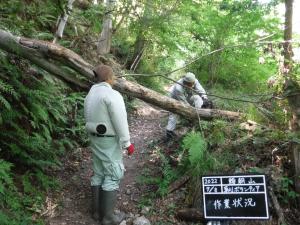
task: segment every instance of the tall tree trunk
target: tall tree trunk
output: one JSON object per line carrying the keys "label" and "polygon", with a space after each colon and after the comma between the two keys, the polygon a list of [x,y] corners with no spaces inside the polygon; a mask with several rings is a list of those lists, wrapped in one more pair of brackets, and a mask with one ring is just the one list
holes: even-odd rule
{"label": "tall tree trunk", "polygon": [[62,38],[65,26],[67,22],[69,16],[72,10],[73,6],[73,4],[75,0],[68,0],[68,3],[65,8],[63,14],[59,16],[57,25],[57,29],[55,35],[55,39],[54,37],[53,43],[56,43],[58,39]]}
{"label": "tall tree trunk", "polygon": [[[135,71],[137,68],[144,55],[147,48],[148,41],[149,39],[147,36],[147,32],[151,26],[152,20],[154,21],[154,16],[152,15],[159,16],[161,22],[168,21],[166,20],[172,19],[168,17],[173,13],[176,8],[176,7],[180,2],[179,0],[175,0],[173,4],[168,4],[167,3],[168,7],[165,6],[167,5],[161,6],[160,10],[157,10],[157,9],[154,2],[150,0],[146,0],[144,3],[144,9],[143,14],[140,19],[138,24],[139,24],[137,35],[134,46],[134,51],[132,56],[128,63],[127,62],[126,68]],[[161,11],[160,13],[158,12]]]}
{"label": "tall tree trunk", "polygon": [[[210,58],[211,60],[209,64],[209,78],[208,85],[212,88],[217,81],[218,77],[217,78],[218,71],[220,67],[221,56],[221,52],[216,52],[216,53],[211,55]],[[215,43],[212,48],[212,50],[216,50],[224,47],[223,41],[219,39],[218,38],[215,42]]]}
{"label": "tall tree trunk", "polygon": [[[293,131],[298,132],[300,131],[300,88],[298,82],[294,80],[291,73],[293,64],[292,59],[293,54],[292,45],[292,28],[293,6],[293,0],[285,0],[285,9],[286,7],[285,15],[285,19],[284,42],[285,40],[284,47],[284,62],[283,75],[285,79],[285,91],[288,96],[289,105],[291,109],[292,117],[290,121],[290,127]],[[295,188],[298,193],[300,193],[300,147],[298,143],[293,143],[292,148],[292,153],[291,155],[294,162],[295,168]]]}
{"label": "tall tree trunk", "polygon": [[[92,71],[93,66],[86,62],[78,55],[72,51],[56,44],[38,40],[16,37],[5,31],[0,29],[0,49],[19,56],[31,61],[45,70],[63,80],[72,86],[82,90],[88,90],[92,83],[94,76]],[[242,115],[239,113],[214,109],[201,109],[197,110],[193,107],[185,104],[176,100],[160,94],[159,93],[135,83],[127,81],[121,78],[117,78],[115,83],[114,88],[122,93],[135,97],[166,110],[176,113],[192,120],[198,119],[199,116],[202,119],[210,119],[215,117],[231,119],[239,119]],[[75,76],[76,73],[81,75],[81,79]],[[69,69],[65,71],[64,67],[68,67]],[[122,75],[117,73],[116,75]]]}
{"label": "tall tree trunk", "polygon": [[292,55],[293,55],[291,39],[292,40],[292,28],[293,8],[293,0],[285,0],[285,20],[284,35],[284,39],[285,43],[284,44],[284,73],[288,74],[292,67]]}
{"label": "tall tree trunk", "polygon": [[134,46],[134,51],[130,61],[127,67],[129,69],[133,71],[135,71],[138,66],[138,65],[142,58],[146,45],[146,41],[145,32],[150,22],[151,14],[151,2],[150,0],[146,0],[145,5],[144,11],[139,23],[139,26],[137,35]]}
{"label": "tall tree trunk", "polygon": [[146,44],[145,38],[142,32],[143,31],[141,31],[138,36],[135,42],[134,49],[134,53],[132,59],[130,63],[131,64],[129,69],[133,71],[135,71],[139,63],[142,58],[145,48],[145,42]]}
{"label": "tall tree trunk", "polygon": [[103,21],[102,29],[98,42],[97,50],[98,54],[102,55],[104,54],[108,54],[110,51],[112,39],[112,14],[116,1],[117,0],[106,0],[105,3],[105,13]]}

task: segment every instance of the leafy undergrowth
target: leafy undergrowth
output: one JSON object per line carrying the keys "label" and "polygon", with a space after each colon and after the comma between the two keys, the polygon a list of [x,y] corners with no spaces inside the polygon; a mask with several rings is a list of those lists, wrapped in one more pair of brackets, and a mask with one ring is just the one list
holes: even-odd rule
{"label": "leafy undergrowth", "polygon": [[[176,211],[181,208],[190,207],[201,207],[201,189],[200,176],[206,174],[216,174],[253,173],[264,173],[267,177],[268,185],[272,187],[275,195],[278,199],[283,210],[288,224],[297,224],[299,216],[299,206],[297,202],[299,195],[294,191],[293,172],[293,164],[291,160],[291,149],[294,144],[299,144],[299,137],[295,133],[287,132],[283,132],[275,128],[270,129],[261,125],[256,124],[256,128],[252,130],[245,129],[245,124],[229,123],[217,120],[213,122],[201,122],[201,129],[187,133],[183,138],[167,143],[155,142],[151,143],[152,153],[154,163],[152,167],[145,168],[139,178],[139,184],[148,188],[144,195],[144,197],[140,204],[141,209],[146,206],[151,208],[149,215],[154,222],[156,218],[164,217],[164,213],[167,213],[167,204],[170,204],[170,210],[168,219],[176,221]],[[190,181],[179,189],[175,194],[168,191],[173,182],[180,179],[187,174],[190,176]],[[272,218],[271,224],[276,224],[278,215],[274,212],[273,203],[270,203]],[[155,210],[159,204],[165,205],[165,211],[159,211]],[[255,224],[250,222],[237,223],[240,224]],[[161,199],[155,201],[152,199]]]}
{"label": "leafy undergrowth", "polygon": [[287,224],[297,224],[299,221],[299,207],[300,209],[299,201],[300,195],[295,192],[294,179],[294,163],[292,159],[292,150],[294,146],[300,144],[299,139],[294,133],[284,132],[277,130],[256,131],[252,136],[245,138],[240,144],[233,147],[231,149],[237,159],[236,162],[236,167],[240,173],[261,173],[266,174],[268,180],[268,185],[272,187],[275,195],[278,199],[284,213]]}
{"label": "leafy undergrowth", "polygon": [[[59,186],[51,174],[51,170],[58,168],[60,165],[60,157],[67,151],[73,148],[78,144],[84,144],[86,136],[82,124],[82,119],[77,115],[83,101],[81,95],[77,93],[68,93],[69,89],[64,84],[49,76],[49,74],[35,67],[31,66],[28,62],[13,56],[5,55],[0,51],[0,60],[1,64],[0,73],[0,164],[0,218],[1,224],[7,225],[32,224],[43,224],[41,217],[44,210],[45,194],[49,189],[59,188]],[[74,141],[77,135],[83,138]]]}

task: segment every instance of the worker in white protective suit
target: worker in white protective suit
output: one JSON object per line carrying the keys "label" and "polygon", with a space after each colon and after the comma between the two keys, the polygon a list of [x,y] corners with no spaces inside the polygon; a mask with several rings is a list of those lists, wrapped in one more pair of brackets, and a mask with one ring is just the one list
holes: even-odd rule
{"label": "worker in white protective suit", "polygon": [[[172,86],[170,92],[170,97],[183,102],[187,104],[191,105],[198,109],[202,108],[204,105],[208,103],[208,101],[206,93],[204,89],[196,78],[194,74],[190,72],[187,72],[184,77],[177,81],[177,83]],[[175,136],[177,135],[174,132],[177,123],[178,117],[176,114],[170,113],[167,126],[166,128],[166,132],[167,140],[169,140]]]}
{"label": "worker in white protective suit", "polygon": [[101,65],[94,69],[94,73],[98,83],[92,86],[84,102],[84,111],[86,123],[86,129],[88,133],[90,141],[90,146],[92,150],[92,163],[94,173],[91,179],[92,195],[92,216],[95,220],[100,221],[102,225],[117,225],[123,219],[121,215],[114,214],[114,208],[116,204],[117,192],[120,181],[124,174],[124,167],[122,157],[122,149],[126,149],[129,155],[133,154],[134,150],[133,144],[131,144],[127,119],[127,115],[123,98],[119,92],[112,89],[111,85],[113,85],[114,79],[114,75],[112,70],[109,66]]}

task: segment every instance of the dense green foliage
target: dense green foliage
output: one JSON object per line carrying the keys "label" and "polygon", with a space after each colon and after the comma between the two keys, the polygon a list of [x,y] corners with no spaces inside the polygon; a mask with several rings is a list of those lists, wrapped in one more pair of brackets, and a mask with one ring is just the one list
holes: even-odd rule
{"label": "dense green foliage", "polygon": [[[143,51],[144,56],[137,71],[144,73],[160,73],[170,71],[179,68],[184,63],[186,64],[195,59],[195,63],[170,76],[175,78],[189,70],[195,73],[203,84],[207,87],[212,87],[218,83],[227,88],[242,89],[248,92],[257,92],[266,87],[265,82],[267,78],[276,72],[275,62],[271,62],[263,65],[259,64],[258,58],[263,55],[262,49],[256,41],[261,38],[261,34],[267,35],[278,32],[278,34],[272,36],[273,40],[279,37],[280,33],[277,28],[279,21],[275,19],[265,16],[270,10],[269,6],[265,5],[261,5],[252,1],[182,1],[179,3],[170,0],[167,4],[162,4],[161,1],[146,1],[141,3],[140,7],[145,9],[140,12],[138,17],[131,17],[127,19],[131,21],[129,28],[131,32],[127,39],[121,39],[127,41],[126,45],[134,45],[135,49],[133,53],[133,58],[135,53]],[[145,77],[137,78],[151,87],[154,79],[153,77],[148,78],[148,84]],[[120,27],[118,34],[122,34],[126,29],[128,31],[128,26]],[[220,51],[205,57],[200,57],[215,50]],[[134,40],[131,35],[137,35]],[[114,38],[118,40],[118,35]],[[162,82],[167,80],[160,79]]]}
{"label": "dense green foliage", "polygon": [[[65,150],[74,148],[76,143],[72,139],[78,136],[85,137],[82,133],[83,129],[79,127],[80,119],[78,121],[76,108],[78,103],[82,102],[80,95],[68,94],[67,88],[62,84],[54,79],[46,73],[35,68],[30,68],[27,63],[15,57],[10,56],[6,56],[1,53],[0,60],[2,66],[0,70],[0,124],[1,166],[2,170],[0,187],[1,193],[0,204],[7,213],[8,218],[0,221],[11,221],[4,224],[20,224],[20,221],[29,219],[23,224],[31,224],[30,219],[32,217],[21,210],[25,207],[34,212],[36,210],[31,207],[38,209],[43,206],[43,194],[38,190],[44,190],[56,186],[51,177],[46,175],[50,169],[60,166],[59,157]],[[14,173],[14,183],[12,175]],[[21,199],[19,195],[24,196]]]}
{"label": "dense green foliage", "polygon": [[[83,127],[82,113],[77,111],[82,109],[83,98],[82,94],[72,93],[67,86],[44,71],[19,58],[0,51],[0,174],[0,218],[1,224],[13,225],[26,224],[40,224],[44,222],[37,216],[31,216],[35,214],[39,215],[43,209],[45,200],[45,192],[50,188],[58,188],[59,186],[53,177],[51,170],[61,166],[60,159],[63,153],[85,143],[86,137]],[[39,39],[51,40],[53,36],[53,27],[61,10],[57,5],[57,1],[32,1],[27,4],[21,1],[2,1],[0,5],[1,11],[0,28],[7,29],[16,34]]]}

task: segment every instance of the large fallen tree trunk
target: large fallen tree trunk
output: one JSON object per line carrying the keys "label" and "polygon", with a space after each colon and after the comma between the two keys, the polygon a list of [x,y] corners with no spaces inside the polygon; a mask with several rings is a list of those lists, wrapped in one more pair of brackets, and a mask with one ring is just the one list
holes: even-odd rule
{"label": "large fallen tree trunk", "polygon": [[[74,88],[82,90],[87,90],[93,82],[93,75],[92,68],[94,67],[82,59],[79,55],[72,51],[59,45],[53,43],[14,36],[10,33],[0,29],[0,49],[27,59],[60,79],[66,82]],[[203,109],[197,110],[193,107],[158,93],[141,85],[126,80],[121,78],[117,78],[114,88],[122,93],[138,98],[168,111],[170,111],[183,116],[188,119],[197,119],[199,114],[201,119],[210,119],[214,117],[220,117],[228,119],[239,119],[241,115],[240,113],[214,109]],[[68,70],[64,68],[68,66]]]}

